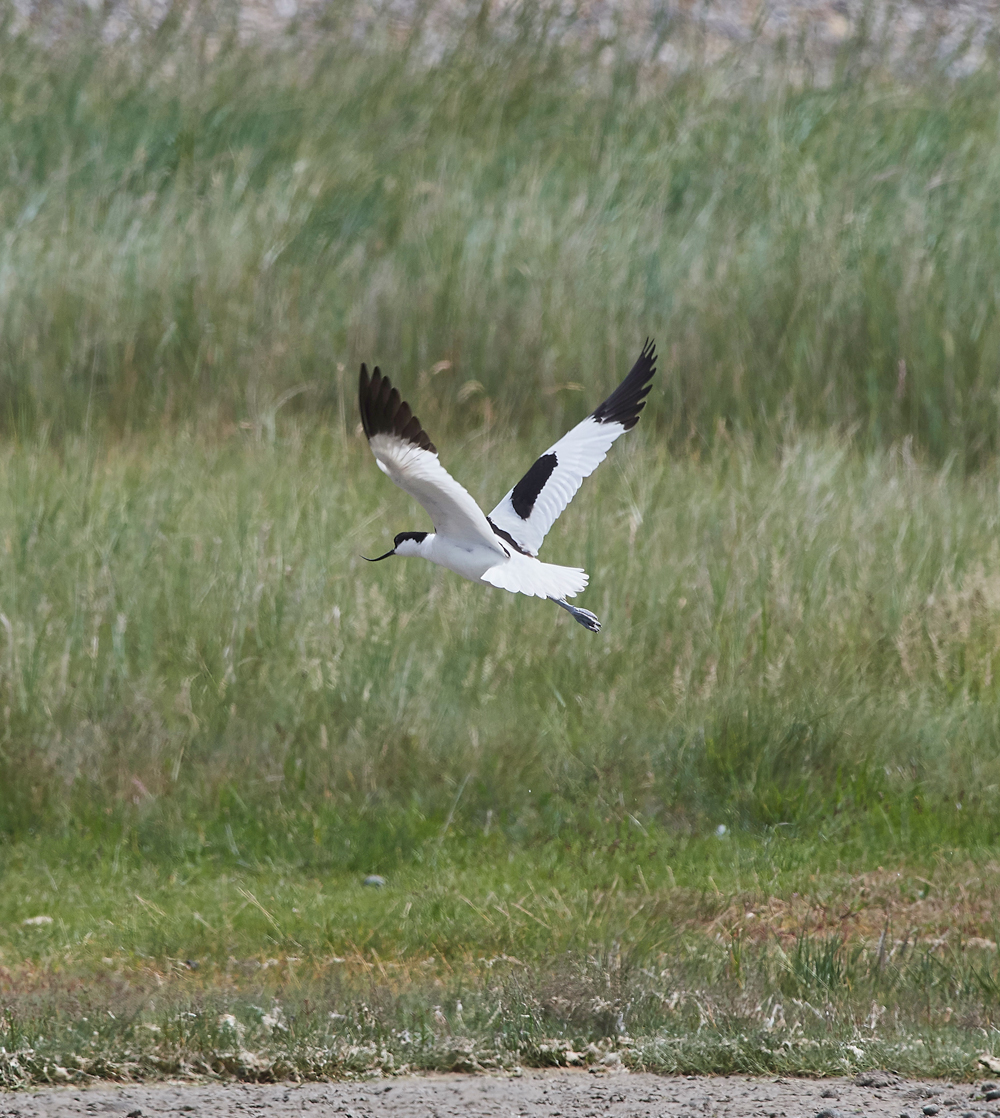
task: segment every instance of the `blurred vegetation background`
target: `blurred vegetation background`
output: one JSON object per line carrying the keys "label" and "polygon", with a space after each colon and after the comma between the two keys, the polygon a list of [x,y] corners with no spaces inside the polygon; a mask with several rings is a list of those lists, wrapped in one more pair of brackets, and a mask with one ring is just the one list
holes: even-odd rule
{"label": "blurred vegetation background", "polygon": [[[110,37],[105,16],[75,13],[68,31],[7,9],[0,36],[0,834],[7,843],[44,835],[73,852],[377,869],[416,857],[452,833],[530,843],[655,829],[669,846],[726,826],[740,835],[821,834],[861,861],[991,846],[997,840],[1000,472],[1000,77],[994,61],[957,73],[948,61],[890,65],[861,27],[820,82],[790,45],[682,65],[657,61],[674,25],[651,25],[645,53],[615,33],[579,37],[565,11],[531,4],[455,15],[431,43],[423,23],[376,22],[360,37],[351,4],[268,39],[242,37],[231,10],[175,7],[164,22]],[[376,361],[401,385],[457,474],[483,502],[496,500],[542,447],[592,408],[627,370],[647,335],[658,340],[661,370],[644,419],[556,527],[545,557],[587,565],[604,632],[593,639],[546,604],[492,593],[416,563],[360,569],[395,531],[426,526],[423,514],[379,475],[356,428],[355,367]]]}
{"label": "blurred vegetation background", "polygon": [[[712,441],[720,425],[773,439],[790,427],[850,431],[873,448],[910,436],[933,457],[975,466],[997,451],[998,80],[994,62],[955,80],[943,62],[907,75],[887,66],[871,42],[848,41],[828,82],[810,82],[799,60],[734,53],[713,64],[670,67],[649,58],[672,34],[669,22],[649,28],[647,49],[639,55],[614,35],[572,36],[573,22],[541,2],[455,16],[430,46],[420,24],[377,23],[359,40],[356,5],[333,5],[305,32],[245,41],[237,34],[236,8],[174,9],[160,25],[105,43],[101,18],[84,19],[54,39],[7,16],[0,95],[0,218],[4,231],[1,319],[3,417],[12,429],[63,433],[98,424],[118,433],[190,420],[266,422],[287,393],[308,384],[317,395],[288,407],[333,406],[336,366],[374,358],[415,385],[419,372],[446,371],[420,399],[443,407],[474,389],[520,424],[539,420],[553,430],[574,417],[624,369],[647,334],[659,338],[664,363],[656,423],[676,446]],[[583,399],[556,389],[583,385]]]}

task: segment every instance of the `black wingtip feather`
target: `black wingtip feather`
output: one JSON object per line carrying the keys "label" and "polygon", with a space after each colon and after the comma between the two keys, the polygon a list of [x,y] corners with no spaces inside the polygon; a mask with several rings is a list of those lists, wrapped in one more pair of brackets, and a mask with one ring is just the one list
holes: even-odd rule
{"label": "black wingtip feather", "polygon": [[359,381],[359,406],[364,433],[369,440],[376,434],[394,435],[432,453],[437,453],[436,448],[407,403],[401,399],[400,394],[382,374],[380,368],[376,366],[370,378],[366,364],[362,363]]}
{"label": "black wingtip feather", "polygon": [[656,357],[655,342],[647,338],[640,356],[627,376],[608,398],[598,406],[592,414],[593,418],[602,423],[620,422],[626,430],[630,430],[638,421],[639,415],[645,405],[645,397],[651,389],[649,382],[656,373]]}

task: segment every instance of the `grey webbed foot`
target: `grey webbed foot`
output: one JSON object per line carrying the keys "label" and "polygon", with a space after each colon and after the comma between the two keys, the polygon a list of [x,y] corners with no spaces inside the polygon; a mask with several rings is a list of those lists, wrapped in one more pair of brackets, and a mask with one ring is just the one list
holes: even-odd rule
{"label": "grey webbed foot", "polygon": [[571,605],[565,599],[551,598],[549,599],[571,614],[576,621],[582,625],[589,631],[597,633],[601,628],[601,623],[595,614],[585,609]]}

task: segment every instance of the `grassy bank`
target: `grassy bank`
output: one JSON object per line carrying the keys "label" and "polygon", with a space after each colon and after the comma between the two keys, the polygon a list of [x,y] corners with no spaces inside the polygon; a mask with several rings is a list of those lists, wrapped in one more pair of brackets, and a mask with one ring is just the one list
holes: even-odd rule
{"label": "grassy bank", "polygon": [[501,841],[439,845],[430,865],[397,869],[383,889],[368,889],[344,873],[315,875],[274,867],[96,865],[88,873],[25,848],[7,865],[0,919],[0,1085],[195,1074],[261,1079],[538,1065],[618,1063],[665,1072],[742,1072],[829,1075],[887,1066],[903,1073],[970,1079],[983,1072],[979,1056],[998,1052],[996,942],[969,932],[991,927],[999,882],[996,863],[979,868],[964,855],[939,855],[934,863],[855,875],[822,861],[821,844],[778,834],[769,843],[715,839],[670,850],[668,844],[567,854],[560,848],[525,850]]}
{"label": "grassy bank", "polygon": [[[777,455],[723,440],[709,457],[669,455],[652,430],[633,434],[552,531],[550,557],[587,562],[594,580],[586,598],[606,623],[595,638],[546,603],[487,591],[401,559],[371,569],[358,558],[422,519],[378,471],[355,430],[281,423],[273,443],[241,430],[207,441],[184,435],[9,449],[0,469],[2,667],[0,989],[6,1008],[6,1083],[204,1070],[250,1076],[561,1062],[574,1050],[664,1070],[764,1070],[830,1073],[884,1063],[923,1074],[973,1075],[996,1018],[996,613],[997,476],[984,469],[971,479],[896,452],[860,455],[843,441],[801,438]],[[497,432],[484,425],[448,462],[481,500],[504,490],[518,443],[497,460]],[[384,891],[359,886],[368,871],[388,876]]]}

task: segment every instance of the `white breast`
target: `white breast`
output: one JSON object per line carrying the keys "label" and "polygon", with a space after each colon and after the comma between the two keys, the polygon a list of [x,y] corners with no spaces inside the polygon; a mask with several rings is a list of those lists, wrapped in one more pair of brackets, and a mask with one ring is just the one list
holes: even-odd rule
{"label": "white breast", "polygon": [[430,546],[421,552],[424,557],[455,572],[465,578],[477,582],[484,581],[482,576],[499,562],[505,562],[493,548],[488,548],[473,542],[456,542],[436,534],[425,542]]}

